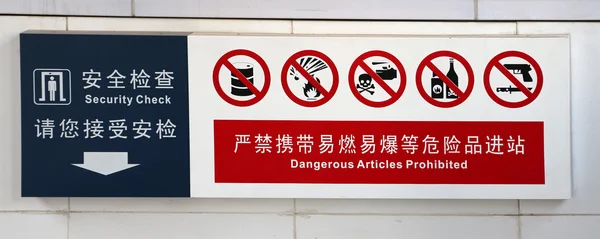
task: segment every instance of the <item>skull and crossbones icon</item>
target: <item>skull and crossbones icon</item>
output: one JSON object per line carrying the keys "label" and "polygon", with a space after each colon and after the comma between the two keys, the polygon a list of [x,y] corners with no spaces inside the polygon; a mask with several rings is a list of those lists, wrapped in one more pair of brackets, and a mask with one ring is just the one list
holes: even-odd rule
{"label": "skull and crossbones icon", "polygon": [[358,92],[361,93],[365,91],[371,94],[372,96],[374,93],[375,86],[374,84],[371,77],[367,74],[362,74],[360,75],[359,76],[359,82],[360,83],[356,84],[356,88],[360,91]]}

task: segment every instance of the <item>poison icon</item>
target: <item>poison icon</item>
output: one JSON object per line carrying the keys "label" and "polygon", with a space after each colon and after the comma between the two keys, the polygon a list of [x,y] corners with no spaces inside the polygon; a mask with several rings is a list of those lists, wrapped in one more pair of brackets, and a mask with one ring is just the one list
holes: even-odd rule
{"label": "poison icon", "polygon": [[367,73],[359,75],[359,82],[356,86],[360,93],[366,92],[372,95],[375,93],[375,84],[374,84],[372,79]]}
{"label": "poison icon", "polygon": [[[387,81],[396,79],[398,76],[398,71],[391,64],[393,63],[386,61],[381,62],[378,61],[370,63],[374,66],[381,67],[381,68],[375,70],[376,75],[380,77],[382,80]],[[368,73],[364,73],[359,75],[358,84],[356,84],[356,87],[359,91],[359,93],[367,92],[372,96],[375,92],[375,83],[372,77]]]}
{"label": "poison icon", "polygon": [[389,106],[397,101],[401,96],[406,86],[406,74],[404,68],[399,60],[393,55],[388,52],[380,50],[373,50],[364,53],[357,57],[351,65],[348,74],[348,79],[351,91],[358,101],[367,106],[377,108]]}

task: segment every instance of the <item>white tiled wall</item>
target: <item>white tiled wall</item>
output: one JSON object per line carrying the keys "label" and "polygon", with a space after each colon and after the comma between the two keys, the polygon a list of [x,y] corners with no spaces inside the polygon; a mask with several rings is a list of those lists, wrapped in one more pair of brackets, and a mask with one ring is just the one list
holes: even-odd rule
{"label": "white tiled wall", "polygon": [[592,239],[596,239],[600,237],[600,216],[523,216],[521,219],[522,225],[521,234],[523,239],[557,239],[561,238]]}
{"label": "white tiled wall", "polygon": [[196,214],[192,213],[178,214],[162,213],[158,214],[130,213],[72,213],[70,218],[69,239],[187,239],[205,239],[248,239],[252,238],[261,239],[271,238],[284,239],[293,239],[294,228],[293,215],[263,214]]}
{"label": "white tiled wall", "polygon": [[522,213],[547,214],[600,214],[600,175],[597,170],[600,166],[600,147],[598,147],[596,138],[600,137],[600,131],[597,125],[600,119],[600,113],[597,109],[600,104],[600,96],[597,92],[600,87],[600,79],[597,73],[598,66],[600,62],[600,23],[518,23],[517,30],[519,34],[569,33],[571,37],[571,91],[572,153],[573,161],[572,165],[574,190],[575,198],[565,201],[546,201],[522,200],[520,206]]}
{"label": "white tiled wall", "polygon": [[342,216],[324,215],[297,216],[296,222],[297,234],[297,239],[369,239],[373,238],[382,239],[412,238],[461,239],[518,239],[518,221],[516,217],[502,216],[391,216],[347,215]]}
{"label": "white tiled wall", "polygon": [[9,212],[0,213],[0,238],[21,239],[63,239],[68,238],[67,217],[65,214],[48,213],[29,213]]}
{"label": "white tiled wall", "polygon": [[[464,238],[483,239],[561,239],[565,238],[590,239],[600,238],[600,175],[595,170],[600,167],[598,143],[600,114],[596,107],[600,102],[600,95],[595,92],[600,86],[600,79],[595,71],[600,63],[600,23],[514,23],[360,22],[225,20],[153,19],[130,18],[33,17],[2,16],[0,22],[0,134],[8,136],[0,139],[0,238],[21,239],[50,239],[143,238],[148,239],[179,238],[229,238],[262,239],[266,238],[301,239],[408,238],[431,239]],[[355,34],[446,34],[453,35],[478,34],[571,33],[572,61],[572,117],[574,198],[566,201],[504,200],[381,200],[247,199],[92,199],[88,198],[50,199],[20,198],[19,73],[18,33],[28,29],[68,29],[73,30],[137,30],[239,32]]]}
{"label": "white tiled wall", "polygon": [[100,16],[132,16],[132,0],[104,0],[100,1],[94,0],[22,0],[0,0],[0,13],[15,14],[51,15],[77,15]]}
{"label": "white tiled wall", "polygon": [[66,18],[13,17],[0,17],[0,133],[7,136],[0,138],[0,211],[5,210],[34,210],[38,211],[53,210],[65,210],[68,208],[67,203],[67,199],[20,199],[21,176],[20,155],[21,155],[20,118],[20,82],[16,79],[20,79],[19,64],[19,39],[18,34],[27,29],[62,30],[66,29]]}
{"label": "white tiled wall", "polygon": [[596,0],[478,0],[478,19],[483,20],[600,20],[600,1]]}
{"label": "white tiled wall", "polygon": [[409,19],[473,19],[474,11],[474,0],[371,0],[367,1],[361,0],[314,0],[292,1],[288,0],[270,1],[224,0],[168,0],[171,4],[165,4],[166,0],[135,0],[135,16],[171,16],[194,17],[224,17],[247,18],[264,18],[325,19],[340,18],[345,19],[359,17],[365,19],[396,19],[400,18]]}

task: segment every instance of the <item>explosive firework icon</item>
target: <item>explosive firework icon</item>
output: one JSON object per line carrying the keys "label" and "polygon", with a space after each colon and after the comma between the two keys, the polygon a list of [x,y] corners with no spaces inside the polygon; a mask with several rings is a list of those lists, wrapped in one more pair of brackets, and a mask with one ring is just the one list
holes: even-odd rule
{"label": "explosive firework icon", "polygon": [[[308,56],[300,58],[299,64],[302,68],[307,71],[309,75],[313,77],[319,84],[321,80],[317,77],[315,77],[315,73],[328,68],[326,63],[320,59],[313,57]],[[321,94],[308,80],[303,87],[303,92],[307,99],[308,100],[316,100],[317,97],[321,96]],[[289,74],[294,77],[296,81],[300,79],[301,73],[297,71],[294,67],[290,67]]]}

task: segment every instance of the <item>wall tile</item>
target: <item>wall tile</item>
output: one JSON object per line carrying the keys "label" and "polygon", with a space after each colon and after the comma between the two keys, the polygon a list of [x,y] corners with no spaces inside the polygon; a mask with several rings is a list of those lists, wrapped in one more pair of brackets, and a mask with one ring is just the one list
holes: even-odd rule
{"label": "wall tile", "polygon": [[518,24],[518,34],[570,34],[571,48],[571,115],[572,129],[571,133],[573,189],[573,198],[566,200],[521,200],[521,213],[576,214],[595,214],[600,213],[600,175],[597,170],[600,166],[600,161],[598,157],[600,150],[597,139],[600,135],[600,128],[596,127],[600,119],[600,111],[595,110],[600,103],[600,96],[597,92],[600,87],[597,71],[600,60],[600,45],[598,41],[600,37],[600,23],[519,23]]}
{"label": "wall tile", "polygon": [[479,0],[478,5],[478,19],[481,20],[600,20],[600,1],[594,0],[579,0],[575,1],[571,0]]}
{"label": "wall tile", "polygon": [[46,0],[20,0],[16,1],[12,0],[7,0],[3,1],[0,1],[0,13],[17,14],[51,15],[88,15],[111,16],[132,16],[131,4],[131,0],[104,0],[100,1],[92,0],[54,0],[50,1]]}
{"label": "wall tile", "polygon": [[19,33],[30,29],[47,30],[66,30],[66,19],[57,17],[30,17],[0,16],[0,71],[2,75],[0,79],[0,121],[0,134],[5,136],[0,138],[0,210],[65,210],[67,206],[67,198],[55,199],[21,198],[21,147],[20,86]]}
{"label": "wall tile", "polygon": [[147,198],[123,199],[99,198],[71,198],[71,211],[116,211],[121,212],[125,211],[130,212],[223,212],[266,213],[293,213],[293,199],[164,199],[160,198],[154,199]]}
{"label": "wall tile", "polygon": [[69,30],[85,30],[108,31],[157,31],[180,32],[192,31],[193,32],[217,32],[240,33],[291,33],[291,21],[279,20],[241,20],[193,19],[161,19],[139,18],[110,18],[88,17],[68,17],[68,24]]}
{"label": "wall tile", "polygon": [[464,35],[501,34],[516,34],[516,23],[507,22],[503,23],[462,22],[396,22],[388,21],[384,22],[352,21],[311,21],[295,20],[293,23],[293,33],[298,34],[384,34],[425,35]]}
{"label": "wall tile", "polygon": [[221,214],[127,214],[116,213],[110,214],[99,213],[85,214],[75,213],[71,215],[69,230],[69,239],[129,239],[133,238],[156,239],[174,238],[181,239],[187,238],[228,239],[263,239],[267,238],[288,239],[293,239],[293,216],[288,216],[257,214],[239,214],[235,215]]}
{"label": "wall tile", "polygon": [[327,213],[378,214],[479,214],[483,214],[487,215],[492,214],[512,214],[516,215],[518,213],[517,200],[337,200],[301,199],[297,199],[296,204],[297,211],[301,213],[318,213],[316,214]]}
{"label": "wall tile", "polygon": [[67,232],[68,224],[66,215],[50,214],[34,214],[12,213],[0,213],[0,238],[13,239],[35,239],[39,238],[48,239],[67,239]]}
{"label": "wall tile", "polygon": [[597,239],[600,234],[600,216],[557,216],[551,217],[529,216],[525,216],[521,218],[521,239],[563,239],[567,238],[586,239]]}
{"label": "wall tile", "polygon": [[471,239],[518,239],[517,219],[513,217],[491,217],[493,216],[482,217],[430,216],[332,216],[321,215],[317,216],[306,216],[297,218],[297,239],[363,239],[368,238],[387,239],[408,238],[431,239],[446,239],[450,238]]}
{"label": "wall tile", "polygon": [[387,19],[391,20],[406,19],[474,19],[474,0],[422,0],[418,1],[406,0],[374,0],[370,1],[354,0],[336,0],[322,1],[316,0],[294,1],[260,1],[226,0],[217,1],[207,0],[170,0],[168,5],[164,0],[135,0],[135,16],[163,16],[186,17],[235,18],[250,18],[307,19]]}

